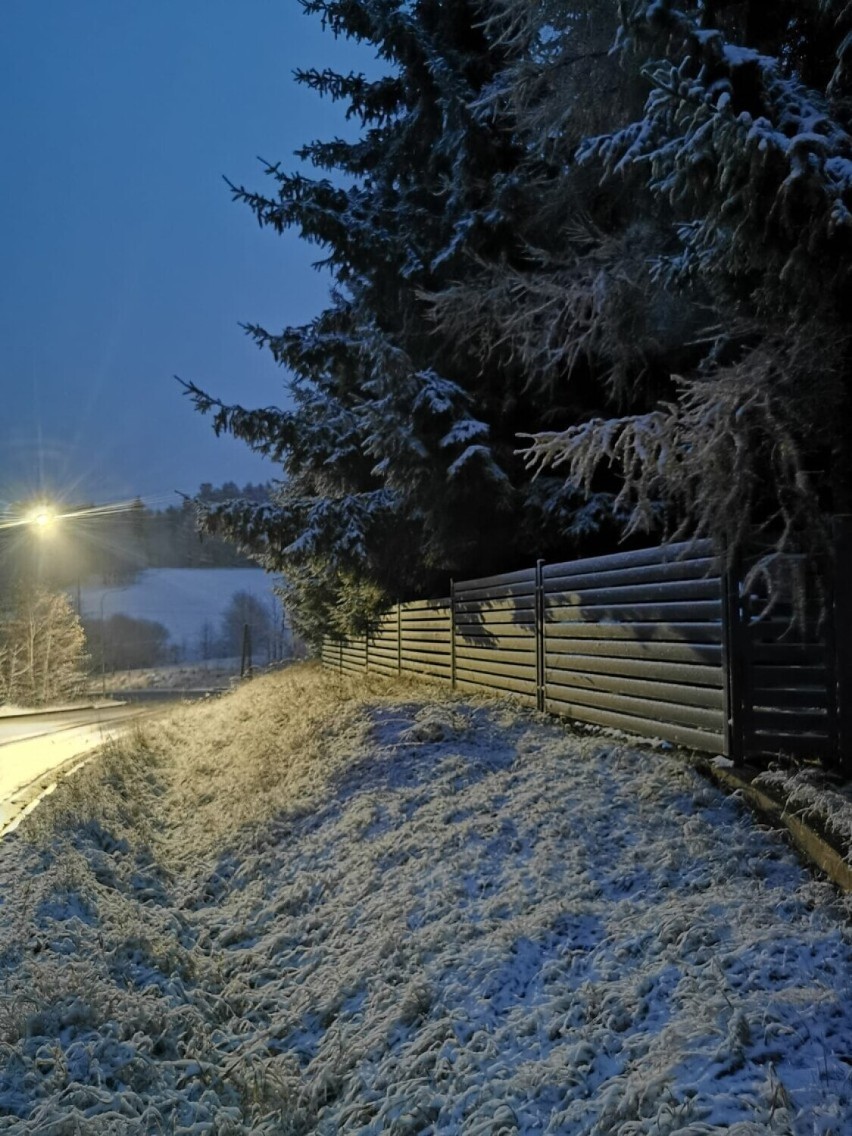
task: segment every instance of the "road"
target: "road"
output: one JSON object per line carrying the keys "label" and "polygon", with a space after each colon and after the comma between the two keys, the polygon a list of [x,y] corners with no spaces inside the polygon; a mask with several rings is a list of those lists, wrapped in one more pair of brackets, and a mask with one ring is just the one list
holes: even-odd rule
{"label": "road", "polygon": [[133,720],[162,711],[163,707],[148,705],[115,705],[79,708],[18,716],[0,717],[0,836],[13,831],[24,815],[55,787],[58,778],[79,767],[96,748],[125,729]]}

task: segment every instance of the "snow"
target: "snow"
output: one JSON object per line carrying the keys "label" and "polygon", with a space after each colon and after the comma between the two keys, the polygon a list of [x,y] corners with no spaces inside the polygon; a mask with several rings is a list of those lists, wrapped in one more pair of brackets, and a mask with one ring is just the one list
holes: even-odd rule
{"label": "snow", "polygon": [[[280,605],[273,595],[274,578],[258,568],[232,568],[186,569],[169,568],[144,570],[134,582],[127,586],[83,587],[80,594],[82,617],[96,621],[117,614],[159,622],[168,628],[172,642],[180,648],[184,658],[199,658],[199,646],[205,623],[209,624],[214,635],[219,633],[221,616],[236,592],[248,592],[271,609],[274,602],[276,611],[280,613]],[[76,591],[71,598],[76,603]]]}
{"label": "snow", "polygon": [[145,739],[78,773],[0,849],[0,1133],[410,1133],[737,1136],[777,1133],[842,1136],[852,1109],[852,941],[848,906],[802,867],[783,840],[706,782],[679,757],[584,733],[499,701],[445,698],[426,685],[358,682],[296,666],[150,728]]}

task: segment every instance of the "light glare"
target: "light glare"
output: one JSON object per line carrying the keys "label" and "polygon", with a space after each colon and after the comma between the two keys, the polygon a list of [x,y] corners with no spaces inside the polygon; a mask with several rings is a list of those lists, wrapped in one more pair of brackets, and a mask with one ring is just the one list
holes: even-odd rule
{"label": "light glare", "polygon": [[50,527],[54,522],[56,518],[55,512],[48,506],[42,505],[32,510],[27,517],[27,522],[39,530],[44,530]]}

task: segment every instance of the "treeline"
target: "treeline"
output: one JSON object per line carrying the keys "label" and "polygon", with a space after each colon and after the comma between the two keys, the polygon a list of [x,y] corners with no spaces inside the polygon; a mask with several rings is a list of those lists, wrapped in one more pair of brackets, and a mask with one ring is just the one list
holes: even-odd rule
{"label": "treeline", "polygon": [[[216,622],[208,621],[203,625],[195,642],[174,643],[171,639],[167,627],[158,621],[115,613],[104,619],[93,617],[81,621],[87,642],[92,672],[96,674],[182,662],[188,658],[204,660],[240,657],[246,650],[254,665],[266,665],[292,655],[294,647],[291,635],[283,620],[280,605],[271,597],[266,603],[248,592],[239,589],[232,596]],[[0,666],[3,658],[0,638]]]}
{"label": "treeline", "polygon": [[[250,566],[254,563],[231,542],[215,535],[202,534],[199,530],[197,510],[192,500],[184,497],[179,503],[162,509],[147,508],[141,500],[136,500],[126,514],[119,514],[112,520],[105,534],[106,562],[100,572],[114,578],[146,568],[197,568]],[[240,488],[235,482],[225,482],[221,487],[215,487],[210,483],[202,483],[196,498],[210,507],[229,500],[240,499],[255,506],[269,501],[268,486],[249,483]]]}
{"label": "treeline", "polygon": [[289,609],[305,637],[363,628],[390,599],[445,588],[447,575],[466,576],[612,545],[622,538],[706,533],[725,555],[736,555],[755,531],[765,540],[756,566],[772,583],[783,552],[813,555],[827,547],[828,514],[852,509],[852,451],[847,443],[852,263],[852,8],[843,0],[548,0],[301,0],[332,34],[359,41],[386,65],[379,77],[305,68],[297,81],[342,104],[361,130],[356,140],[307,141],[295,171],[273,163],[265,169],[272,193],[234,186],[234,197],[277,234],[291,228],[319,247],[335,281],[327,308],[307,326],[248,331],[285,368],[291,409],[245,410],[188,383],[199,411],[212,413],[215,426],[282,464],[284,475],[269,503],[199,501],[207,532],[233,537],[287,579]]}

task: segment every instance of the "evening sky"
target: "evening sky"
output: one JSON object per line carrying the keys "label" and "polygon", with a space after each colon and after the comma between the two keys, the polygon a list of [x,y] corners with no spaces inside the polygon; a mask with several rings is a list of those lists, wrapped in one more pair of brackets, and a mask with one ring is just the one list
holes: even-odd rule
{"label": "evening sky", "polygon": [[291,0],[3,0],[0,10],[0,219],[3,252],[0,282],[0,380],[4,399],[0,427],[0,504],[42,493],[101,502],[141,495],[152,503],[195,491],[201,482],[264,481],[278,472],[231,438],[218,439],[180,390],[175,373],[224,399],[252,406],[283,402],[283,376],[267,353],[259,351],[238,326],[255,321],[275,330],[306,321],[324,306],[329,280],[310,266],[322,253],[291,235],[260,229],[247,207],[234,202],[222,177],[270,192],[258,156],[296,168],[295,148],[312,138],[351,134],[340,109],[294,83],[293,68],[334,66],[345,71],[373,62],[353,44],[336,40]]}

